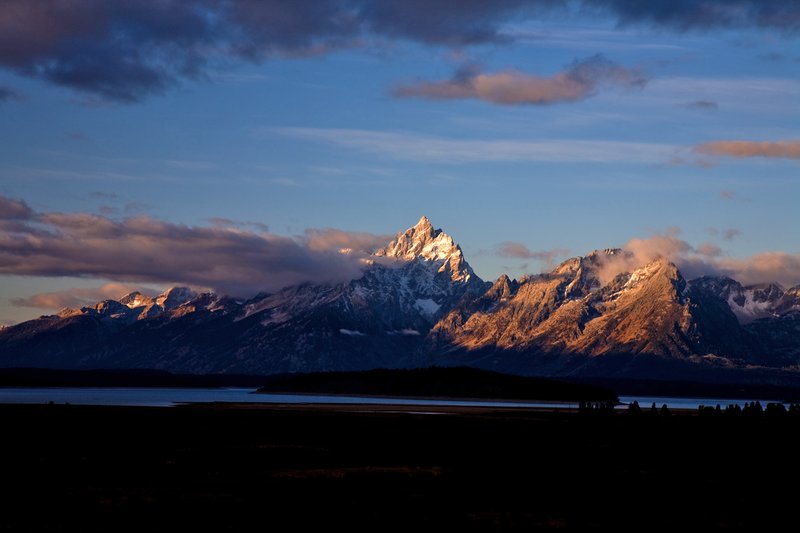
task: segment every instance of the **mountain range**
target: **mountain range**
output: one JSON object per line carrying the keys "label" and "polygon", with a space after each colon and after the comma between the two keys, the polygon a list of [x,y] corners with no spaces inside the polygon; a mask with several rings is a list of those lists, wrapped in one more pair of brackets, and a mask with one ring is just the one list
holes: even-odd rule
{"label": "mountain range", "polygon": [[69,308],[0,330],[0,366],[83,369],[144,368],[186,373],[264,374],[391,367],[467,365],[520,374],[549,376],[702,379],[750,378],[764,380],[793,379],[800,360],[800,286],[786,289],[776,283],[746,287],[731,278],[707,276],[686,281],[677,266],[664,257],[619,273],[610,267],[626,264],[627,251],[616,249],[600,250],[564,261],[550,272],[513,279],[503,275],[493,283],[479,279],[452,238],[424,218],[366,259],[361,277],[342,284],[302,284],[243,300],[177,286],[153,298],[137,292],[78,309]]}

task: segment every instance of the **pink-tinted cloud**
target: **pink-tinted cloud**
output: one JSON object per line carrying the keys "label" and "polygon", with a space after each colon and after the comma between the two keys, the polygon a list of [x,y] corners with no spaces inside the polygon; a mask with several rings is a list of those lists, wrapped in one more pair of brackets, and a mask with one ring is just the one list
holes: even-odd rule
{"label": "pink-tinted cloud", "polygon": [[378,248],[386,245],[394,237],[391,235],[379,235],[363,232],[352,232],[344,231],[332,228],[324,228],[320,229],[307,229],[302,239],[311,251],[319,251],[346,250],[363,254],[368,254]]}
{"label": "pink-tinted cloud", "polygon": [[770,142],[764,141],[722,140],[701,144],[694,147],[696,153],[709,156],[722,156],[736,158],[750,158],[754,157],[777,158],[800,159],[800,140],[786,140]]}
{"label": "pink-tinted cloud", "polygon": [[752,284],[776,281],[787,286],[792,286],[800,283],[800,253],[772,252],[765,252],[743,259],[735,259],[727,258],[719,260],[715,265],[721,272],[745,284]]}
{"label": "pink-tinted cloud", "polygon": [[496,246],[496,252],[497,256],[518,259],[532,259],[541,261],[546,265],[553,264],[555,260],[568,254],[569,250],[560,248],[556,248],[549,250],[531,250],[522,243],[511,241],[506,241]]}
{"label": "pink-tinted cloud", "polygon": [[33,215],[33,211],[24,201],[1,196],[0,197],[0,220],[29,220]]}
{"label": "pink-tinted cloud", "polygon": [[36,294],[26,298],[17,298],[12,300],[12,305],[20,307],[30,307],[53,310],[57,310],[67,307],[77,308],[94,305],[96,302],[107,299],[118,299],[134,291],[138,291],[149,296],[156,295],[153,291],[133,285],[111,282],[98,287],[88,288],[72,288],[61,291],[48,292]]}
{"label": "pink-tinted cloud", "polygon": [[658,258],[665,258],[675,263],[680,269],[686,279],[692,279],[703,275],[728,276],[746,285],[755,283],[778,282],[790,287],[800,283],[800,253],[776,252],[767,252],[744,258],[731,258],[726,256],[724,250],[711,243],[705,243],[695,247],[680,238],[674,232],[650,237],[632,239],[623,247],[624,253],[607,256],[601,256],[602,264],[599,272],[601,281],[607,283],[620,273],[628,272],[641,267]]}
{"label": "pink-tinted cloud", "polygon": [[[179,284],[211,289],[237,296],[248,296],[260,291],[274,291],[291,284],[306,282],[340,282],[358,277],[363,266],[362,259],[369,243],[379,240],[364,233],[351,234],[334,230],[313,230],[306,235],[293,238],[261,231],[255,232],[236,226],[191,226],[163,221],[147,216],[138,216],[117,220],[90,213],[35,212],[25,202],[0,197],[0,212],[5,218],[0,220],[0,275],[69,276],[105,279],[128,283]],[[339,248],[351,248],[353,253],[341,254]]]}
{"label": "pink-tinted cloud", "polygon": [[723,255],[723,250],[718,246],[712,243],[707,242],[703,243],[696,248],[696,251],[699,255],[709,257],[717,257]]}
{"label": "pink-tinted cloud", "polygon": [[508,105],[520,104],[541,105],[582,100],[590,96],[603,86],[641,87],[647,82],[642,73],[637,70],[623,67],[612,62],[600,55],[596,55],[575,62],[565,70],[548,77],[527,74],[517,71],[511,71],[488,74],[482,73],[474,67],[468,67],[460,70],[451,78],[447,80],[404,85],[395,89],[394,94],[400,97],[444,100],[459,99],[479,99],[497,104]]}

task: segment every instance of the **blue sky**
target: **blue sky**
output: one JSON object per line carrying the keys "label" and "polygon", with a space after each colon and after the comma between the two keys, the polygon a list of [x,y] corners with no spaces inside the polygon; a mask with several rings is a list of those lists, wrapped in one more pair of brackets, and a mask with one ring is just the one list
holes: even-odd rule
{"label": "blue sky", "polygon": [[[543,15],[522,10],[492,21],[492,30],[503,38],[461,42],[380,29],[359,31],[357,38],[335,43],[325,34],[310,36],[315,49],[300,51],[280,42],[254,59],[219,51],[189,75],[171,67],[169,83],[121,97],[118,83],[111,92],[107,80],[80,83],[41,72],[45,61],[68,61],[72,52],[48,41],[46,50],[21,59],[0,48],[0,194],[42,216],[51,213],[93,214],[117,223],[137,216],[186,227],[210,227],[226,218],[239,230],[308,243],[307,228],[327,228],[387,236],[414,224],[423,213],[457,240],[475,271],[485,279],[542,271],[563,258],[664,234],[692,247],[681,251],[724,273],[740,273],[751,283],[770,275],[786,284],[799,284],[800,222],[796,206],[800,197],[800,17],[790,2],[766,2],[789,12],[784,22],[748,23],[747,18],[697,23],[630,20],[613,8],[594,12],[554,10]],[[56,310],[45,306],[70,299],[33,299],[36,294],[91,290],[112,282],[130,287],[165,288],[170,283],[198,283],[175,272],[163,274],[47,268],[29,269],[11,265],[0,270],[0,322],[11,323]],[[531,253],[504,253],[506,243],[520,244]],[[533,93],[545,92],[546,103],[522,101]],[[23,39],[14,50],[45,46]],[[155,48],[170,65],[172,47]],[[414,17],[425,17],[424,9],[410,2]],[[62,231],[61,222],[47,222],[49,231]],[[583,65],[590,69],[588,78],[574,69]],[[21,236],[17,230],[5,229],[6,238]],[[88,14],[99,7],[85,0]],[[500,75],[514,73],[507,84]]]}

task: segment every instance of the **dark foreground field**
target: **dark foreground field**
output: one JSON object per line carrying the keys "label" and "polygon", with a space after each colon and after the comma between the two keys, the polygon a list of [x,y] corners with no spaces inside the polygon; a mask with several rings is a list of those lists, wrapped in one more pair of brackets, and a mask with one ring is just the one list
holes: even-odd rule
{"label": "dark foreground field", "polygon": [[441,528],[447,531],[525,529],[568,527],[635,527],[642,531],[681,527],[790,526],[796,523],[799,475],[798,416],[735,417],[711,416],[589,415],[524,411],[440,410],[443,414],[421,414],[342,407],[218,407],[140,408],[57,406],[0,406],[3,431],[0,458],[2,481],[1,531],[282,531],[313,527],[329,531],[335,525],[375,531]]}

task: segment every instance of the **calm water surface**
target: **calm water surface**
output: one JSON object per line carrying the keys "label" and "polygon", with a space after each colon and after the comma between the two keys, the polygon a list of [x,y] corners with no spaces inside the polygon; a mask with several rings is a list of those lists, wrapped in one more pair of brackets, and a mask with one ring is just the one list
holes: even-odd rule
{"label": "calm water surface", "polygon": [[[405,405],[438,406],[514,407],[536,407],[563,408],[578,407],[575,403],[517,402],[466,400],[432,400],[401,398],[386,398],[292,394],[253,394],[253,389],[243,388],[198,389],[176,388],[0,388],[0,403],[45,404],[51,402],[59,404],[109,405],[126,406],[156,406],[167,407],[185,403],[212,402],[241,403],[278,403],[299,404],[318,403],[348,405]],[[664,404],[672,408],[695,409],[700,405],[720,405],[723,409],[728,405],[737,404],[742,405],[749,400],[647,397],[624,396],[619,399],[625,404],[637,400],[642,408],[647,409],[654,401],[659,408]],[[763,406],[769,401],[761,400]]]}

